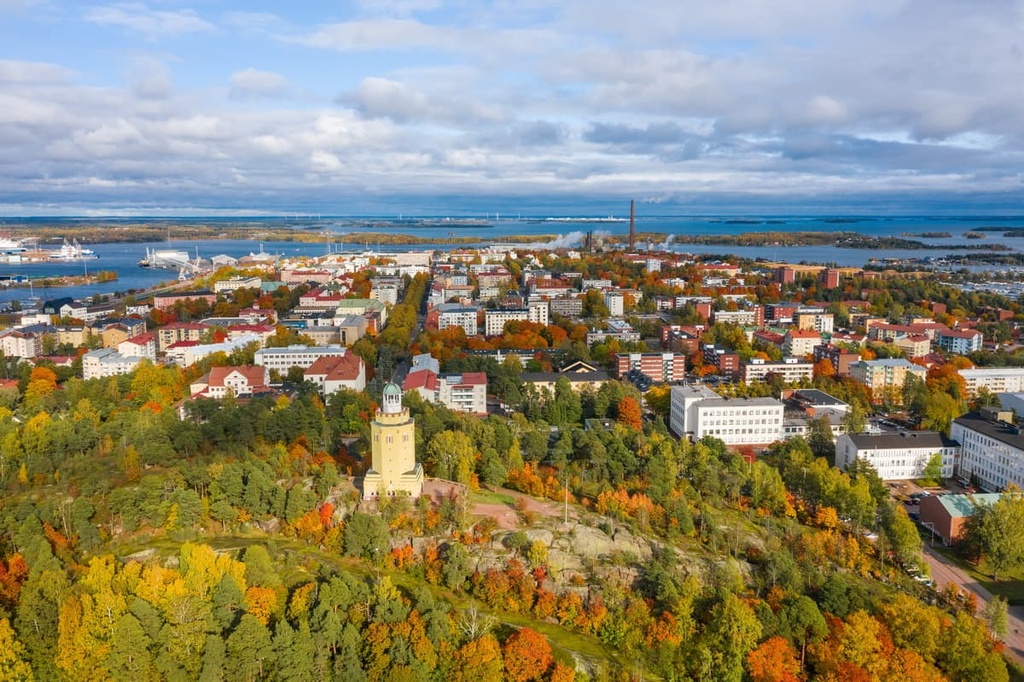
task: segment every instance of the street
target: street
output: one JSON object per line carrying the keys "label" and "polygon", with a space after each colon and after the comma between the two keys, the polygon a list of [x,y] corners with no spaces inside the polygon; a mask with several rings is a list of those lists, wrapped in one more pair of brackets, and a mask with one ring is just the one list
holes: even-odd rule
{"label": "street", "polygon": [[[931,568],[931,575],[938,589],[951,582],[974,593],[978,600],[978,612],[980,613],[992,596],[990,592],[949,560],[926,545],[922,556]],[[1007,646],[1007,656],[1020,665],[1024,665],[1024,606],[1010,606],[1007,633],[1004,641]]]}

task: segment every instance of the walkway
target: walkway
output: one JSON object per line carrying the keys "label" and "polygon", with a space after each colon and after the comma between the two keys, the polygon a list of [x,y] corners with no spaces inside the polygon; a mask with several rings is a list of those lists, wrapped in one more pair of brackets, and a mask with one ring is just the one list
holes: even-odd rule
{"label": "walkway", "polygon": [[[922,556],[930,566],[932,578],[939,587],[951,582],[974,593],[978,599],[978,608],[979,614],[992,595],[986,588],[941,554],[926,546]],[[1008,631],[1004,641],[1007,647],[1006,655],[1020,665],[1024,665],[1024,606],[1011,606],[1009,610]]]}

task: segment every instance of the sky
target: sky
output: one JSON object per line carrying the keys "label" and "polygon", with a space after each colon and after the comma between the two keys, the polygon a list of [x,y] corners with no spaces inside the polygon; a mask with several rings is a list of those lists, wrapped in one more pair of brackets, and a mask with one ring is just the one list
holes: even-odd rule
{"label": "sky", "polygon": [[229,1],[209,0],[94,3],[89,0],[0,0],[0,215],[131,215],[320,213],[336,215],[533,213],[623,214],[633,198],[642,211],[667,213],[1021,213],[1024,160],[1024,0],[561,0]]}

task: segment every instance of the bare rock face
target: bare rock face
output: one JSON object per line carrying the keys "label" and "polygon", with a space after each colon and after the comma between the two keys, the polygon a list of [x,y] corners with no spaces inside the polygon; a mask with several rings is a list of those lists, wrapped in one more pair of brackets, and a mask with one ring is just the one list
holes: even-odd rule
{"label": "bare rock face", "polygon": [[559,537],[554,546],[577,556],[592,559],[607,558],[614,555],[631,555],[642,561],[650,559],[651,550],[647,543],[633,535],[624,527],[616,528],[611,535],[600,529],[580,524],[574,524],[567,533]]}

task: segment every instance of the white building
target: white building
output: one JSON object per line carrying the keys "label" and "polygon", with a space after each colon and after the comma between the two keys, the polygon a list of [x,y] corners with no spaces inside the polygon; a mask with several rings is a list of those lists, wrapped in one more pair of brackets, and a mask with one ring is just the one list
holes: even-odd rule
{"label": "white building", "polygon": [[321,390],[324,396],[329,396],[344,389],[360,392],[366,388],[366,370],[364,360],[357,354],[350,352],[340,355],[332,355],[319,357],[304,373],[305,380],[314,382]]}
{"label": "white building", "polygon": [[864,460],[873,466],[883,480],[909,480],[923,477],[925,468],[934,455],[939,454],[942,458],[942,478],[953,477],[960,454],[960,444],[934,431],[899,431],[901,432],[844,434],[836,440],[836,466],[845,471],[858,459]]}
{"label": "white building", "polygon": [[613,317],[620,317],[624,315],[625,309],[625,296],[622,292],[613,291],[604,293],[604,302],[609,311],[609,315]]}
{"label": "white building", "polygon": [[970,413],[954,420],[950,436],[961,444],[961,453],[957,476],[976,479],[982,489],[992,492],[1000,492],[1010,484],[1024,485],[1024,438],[1021,434],[1021,428],[1012,423],[1012,413],[984,407],[981,413]]}
{"label": "white building", "polygon": [[772,398],[726,399],[704,386],[672,386],[671,394],[670,428],[678,437],[698,440],[706,435],[720,439],[729,445],[758,445],[771,443],[783,438],[783,403]]}
{"label": "white building", "polygon": [[128,374],[132,372],[144,358],[138,357],[127,357],[122,355],[116,350],[112,348],[103,348],[85,353],[82,357],[83,380],[93,379]]}
{"label": "white building", "polygon": [[398,304],[399,292],[399,288],[396,284],[388,283],[382,283],[380,284],[374,283],[370,293],[370,298],[391,306]]}
{"label": "white building", "polygon": [[232,292],[244,288],[260,289],[262,281],[260,277],[233,277],[229,279],[220,281],[214,283],[213,289],[215,293]]}
{"label": "white building", "polygon": [[317,359],[327,356],[342,356],[347,352],[345,348],[339,345],[321,347],[313,346],[292,345],[284,348],[261,348],[256,351],[254,360],[256,365],[267,367],[268,369],[286,372],[293,367],[309,368]]}
{"label": "white building", "polygon": [[219,343],[203,344],[196,341],[184,341],[173,343],[165,349],[164,361],[168,363],[183,367],[188,367],[198,362],[204,358],[215,353],[222,353],[229,354],[237,349],[241,349],[253,343],[263,344],[259,335],[250,334],[239,336],[233,339]]}
{"label": "white building", "polygon": [[155,362],[157,349],[156,336],[152,333],[143,333],[130,338],[123,341],[117,345],[117,351],[122,355],[128,357],[143,357]]}
{"label": "white building", "polygon": [[0,336],[0,349],[6,357],[31,358],[41,354],[42,350],[42,339],[41,335],[35,333],[18,330],[14,330]]}
{"label": "white building", "polygon": [[441,304],[438,308],[437,326],[440,331],[453,327],[459,327],[463,329],[467,337],[475,336],[479,333],[478,324],[478,308],[456,304]]}
{"label": "white building", "polygon": [[947,352],[953,354],[966,355],[981,350],[983,345],[983,334],[979,331],[971,329],[963,330],[949,330],[943,329],[938,331],[937,338],[938,346]]}
{"label": "white building", "polygon": [[748,362],[741,365],[742,380],[746,384],[754,382],[765,382],[770,375],[779,375],[785,383],[792,383],[813,378],[813,363],[804,361],[798,358],[790,357],[778,362],[767,361],[762,358],[753,358]]}
{"label": "white building", "polygon": [[239,366],[235,367],[213,367],[208,373],[201,377],[190,385],[190,392],[192,397],[205,397],[215,399],[222,399],[229,394],[238,397],[249,396],[268,389],[269,379],[269,373],[266,368],[254,366]]}
{"label": "white building", "polygon": [[476,414],[487,414],[486,403],[487,381],[486,373],[480,372],[457,374],[438,374],[429,369],[418,369],[408,374],[403,385],[403,392],[415,391],[425,400],[431,402],[439,402],[454,411]]}
{"label": "white building", "polygon": [[963,369],[959,370],[959,374],[965,381],[969,397],[975,397],[983,387],[991,393],[1016,393],[1024,391],[1024,367],[985,367],[983,368]]}
{"label": "white building", "polygon": [[519,309],[497,309],[485,311],[485,336],[497,336],[502,334],[505,326],[508,322],[515,321],[529,321],[529,310],[525,308]]}

